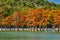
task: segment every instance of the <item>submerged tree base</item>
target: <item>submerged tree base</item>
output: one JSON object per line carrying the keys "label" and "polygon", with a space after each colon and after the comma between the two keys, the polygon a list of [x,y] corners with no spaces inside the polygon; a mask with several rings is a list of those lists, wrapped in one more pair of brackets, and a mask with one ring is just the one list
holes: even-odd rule
{"label": "submerged tree base", "polygon": [[60,31],[58,31],[57,27],[55,30],[47,28],[46,30],[46,28],[40,29],[38,27],[38,31],[36,29],[29,29],[29,30],[24,28],[24,29],[25,30],[23,31],[23,30],[23,29],[20,29],[19,27],[19,31],[18,30],[17,28],[13,29],[9,30],[11,29],[3,29],[1,30],[0,28],[0,32],[8,32],[6,31],[11,32],[19,32],[22,31],[24,32],[24,31],[26,31],[33,32],[39,32],[39,31],[42,32],[50,32],[48,31],[53,32],[60,32]]}

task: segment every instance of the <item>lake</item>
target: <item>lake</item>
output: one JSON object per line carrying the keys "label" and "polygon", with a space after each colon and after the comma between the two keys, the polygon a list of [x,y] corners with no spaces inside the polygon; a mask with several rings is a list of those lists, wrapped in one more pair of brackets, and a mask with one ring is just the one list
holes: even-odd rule
{"label": "lake", "polygon": [[0,40],[60,40],[60,33],[56,32],[31,32],[25,31],[27,32],[23,31],[25,32],[22,31],[20,32],[0,32]]}

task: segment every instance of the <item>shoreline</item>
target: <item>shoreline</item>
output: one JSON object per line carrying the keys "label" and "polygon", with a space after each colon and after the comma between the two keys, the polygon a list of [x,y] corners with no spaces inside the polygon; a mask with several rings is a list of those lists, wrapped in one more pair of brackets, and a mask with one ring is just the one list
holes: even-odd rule
{"label": "shoreline", "polygon": [[[24,30],[25,31],[34,30],[32,29],[28,28],[30,29],[26,28],[22,29],[23,28],[19,28],[19,32],[20,31]],[[49,30],[47,31],[51,31],[54,30],[50,28],[44,29],[46,28],[40,29],[38,27],[38,30],[43,30],[41,31],[45,30],[43,31]],[[2,31],[9,31],[11,29],[9,28],[5,28],[7,29],[3,28],[2,27]],[[15,31],[13,30],[17,31],[18,29],[16,28],[12,28],[11,31]],[[55,28],[55,31],[58,31],[58,28]],[[1,27],[0,30],[1,32]],[[35,28],[35,30],[36,30],[36,29]]]}

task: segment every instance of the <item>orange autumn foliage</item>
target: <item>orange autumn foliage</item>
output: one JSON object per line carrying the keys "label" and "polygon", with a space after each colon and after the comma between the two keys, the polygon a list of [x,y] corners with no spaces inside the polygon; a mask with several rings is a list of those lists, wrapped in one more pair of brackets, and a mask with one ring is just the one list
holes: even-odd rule
{"label": "orange autumn foliage", "polygon": [[[47,26],[48,24],[53,24],[53,25],[60,25],[60,10],[50,10],[50,9],[43,9],[43,8],[31,9],[27,11],[27,14],[24,13],[24,12],[21,12],[21,11],[16,11],[15,13],[12,14],[12,16],[9,16],[3,20],[3,23],[7,24],[10,23],[12,25],[13,23],[14,25],[18,25],[18,26],[24,26],[25,24],[26,26],[37,26],[38,24],[39,26]],[[11,19],[13,19],[11,20]],[[12,21],[12,20],[14,20]]]}

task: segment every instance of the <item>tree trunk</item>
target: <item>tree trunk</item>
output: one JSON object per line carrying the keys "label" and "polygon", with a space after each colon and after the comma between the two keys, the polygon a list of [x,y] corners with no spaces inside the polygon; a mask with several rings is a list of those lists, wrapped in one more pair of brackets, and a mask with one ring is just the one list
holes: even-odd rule
{"label": "tree trunk", "polygon": [[60,27],[58,27],[58,32],[60,32]]}
{"label": "tree trunk", "polygon": [[14,26],[14,30],[15,32],[15,28]]}
{"label": "tree trunk", "polygon": [[55,29],[55,26],[53,25],[52,30],[54,33]]}
{"label": "tree trunk", "polygon": [[47,30],[47,25],[45,28],[45,33]]}
{"label": "tree trunk", "polygon": [[24,26],[22,27],[23,29],[24,32]]}
{"label": "tree trunk", "polygon": [[11,32],[11,28],[10,26],[10,30]]}
{"label": "tree trunk", "polygon": [[35,31],[35,27],[33,25],[33,31]]}
{"label": "tree trunk", "polygon": [[37,25],[35,28],[35,31],[38,31]]}
{"label": "tree trunk", "polygon": [[39,26],[39,31],[41,31],[41,26]]}
{"label": "tree trunk", "polygon": [[43,25],[42,27],[42,31],[45,31]]}
{"label": "tree trunk", "polygon": [[1,27],[1,32],[2,30],[2,25]]}
{"label": "tree trunk", "polygon": [[19,27],[18,25],[18,30],[16,31],[19,31]]}
{"label": "tree trunk", "polygon": [[30,31],[32,31],[31,25],[30,27]]}
{"label": "tree trunk", "polygon": [[29,25],[28,27],[28,32],[29,30]]}
{"label": "tree trunk", "polygon": [[6,29],[6,25],[5,27],[5,31],[8,31]]}

